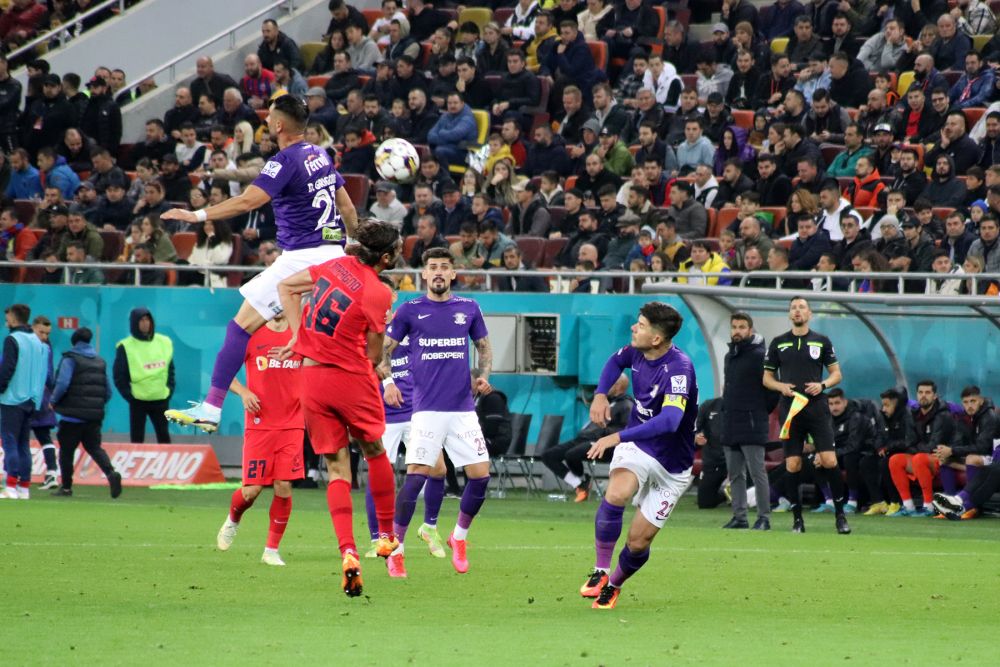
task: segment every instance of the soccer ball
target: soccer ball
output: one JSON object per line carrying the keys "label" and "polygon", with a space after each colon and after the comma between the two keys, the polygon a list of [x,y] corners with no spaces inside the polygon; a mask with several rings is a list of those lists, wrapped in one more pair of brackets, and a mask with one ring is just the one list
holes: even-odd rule
{"label": "soccer ball", "polygon": [[392,182],[403,183],[410,183],[415,177],[420,165],[419,155],[413,145],[404,139],[392,138],[385,141],[376,149],[374,160],[376,169],[381,177]]}

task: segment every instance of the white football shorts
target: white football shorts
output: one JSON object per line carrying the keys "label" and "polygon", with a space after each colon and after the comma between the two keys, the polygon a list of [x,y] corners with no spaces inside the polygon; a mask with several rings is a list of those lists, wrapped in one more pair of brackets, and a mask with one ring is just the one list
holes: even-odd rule
{"label": "white football shorts", "polygon": [[383,446],[387,454],[390,464],[395,466],[399,451],[400,444],[405,443],[409,449],[411,422],[401,422],[399,423],[386,423],[386,429],[382,439]]}
{"label": "white football shorts", "polygon": [[629,441],[616,446],[609,470],[622,469],[630,470],[638,478],[639,488],[632,502],[647,520],[659,528],[663,527],[680,498],[690,485],[693,479],[691,468],[679,474],[671,474],[654,458]]}
{"label": "white football shorts", "polygon": [[447,412],[423,411],[413,413],[411,420],[410,439],[407,444],[406,465],[424,465],[433,467],[436,463],[443,447],[456,468],[489,461],[489,455],[476,412]]}
{"label": "white football shorts", "polygon": [[326,244],[313,248],[284,251],[272,264],[240,288],[240,293],[244,298],[265,320],[269,321],[282,312],[277,288],[278,284],[286,278],[315,265],[320,264],[344,255],[343,246],[332,244]]}

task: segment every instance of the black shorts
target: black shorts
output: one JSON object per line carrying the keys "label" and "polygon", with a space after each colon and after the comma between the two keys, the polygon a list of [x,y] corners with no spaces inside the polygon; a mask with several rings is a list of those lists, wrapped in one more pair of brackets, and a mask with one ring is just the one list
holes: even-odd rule
{"label": "black shorts", "polygon": [[[789,434],[789,439],[783,442],[784,457],[801,457],[807,436],[811,436],[813,445],[817,452],[834,451],[835,445],[832,417],[826,400],[812,402],[797,415],[793,418]],[[781,411],[787,415],[787,406]]]}

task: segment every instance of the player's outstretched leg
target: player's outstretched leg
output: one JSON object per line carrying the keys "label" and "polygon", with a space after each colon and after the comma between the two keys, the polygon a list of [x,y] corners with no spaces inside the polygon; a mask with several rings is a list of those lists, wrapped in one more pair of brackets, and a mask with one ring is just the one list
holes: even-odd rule
{"label": "player's outstretched leg", "polygon": [[622,532],[624,507],[611,504],[606,498],[602,500],[595,516],[595,562],[594,567],[586,582],[580,588],[581,597],[594,598],[599,596],[601,589],[608,583],[611,562],[615,546]]}
{"label": "player's outstretched leg", "polygon": [[284,566],[285,564],[279,553],[279,546],[289,520],[292,508],[291,483],[286,481],[275,481],[274,486],[274,494],[269,513],[269,526],[266,544],[262,557],[262,562],[268,565],[279,566]]}
{"label": "player's outstretched leg", "polygon": [[418,530],[419,537],[428,545],[430,553],[436,558],[444,558],[446,554],[443,541],[437,529],[437,523],[445,492],[445,477],[447,473],[443,452],[424,485],[424,522]]}
{"label": "player's outstretched leg", "polygon": [[627,542],[620,553],[617,565],[605,584],[601,588],[592,605],[593,609],[612,609],[616,606],[622,586],[633,575],[648,561],[650,553],[650,544],[659,530],[658,526],[649,521],[641,508],[636,514],[629,531]]}
{"label": "player's outstretched leg", "polygon": [[223,403],[232,381],[236,376],[244,361],[247,345],[253,332],[264,324],[264,318],[245,301],[237,316],[227,324],[226,335],[222,346],[216,358],[211,381],[211,388],[204,401],[184,410],[171,409],[164,412],[167,419],[181,424],[194,426],[209,434],[217,430]]}
{"label": "player's outstretched leg", "polygon": [[251,507],[261,491],[261,486],[245,486],[235,490],[231,498],[231,503],[229,513],[224,523],[217,534],[217,548],[222,551],[226,551],[231,547],[237,532],[243,513]]}
{"label": "player's outstretched leg", "polygon": [[[465,467],[468,479],[460,503],[460,509],[456,525],[447,543],[452,550],[452,564],[458,573],[466,573],[469,568],[466,539],[470,525],[484,503],[490,478],[488,471],[488,463],[479,463]],[[481,476],[475,476],[478,472]]]}
{"label": "player's outstretched leg", "polygon": [[405,578],[407,575],[405,567],[404,540],[415,509],[418,496],[427,478],[425,474],[414,472],[408,472],[396,498],[395,513],[393,528],[398,543],[387,558],[387,568],[391,578]]}

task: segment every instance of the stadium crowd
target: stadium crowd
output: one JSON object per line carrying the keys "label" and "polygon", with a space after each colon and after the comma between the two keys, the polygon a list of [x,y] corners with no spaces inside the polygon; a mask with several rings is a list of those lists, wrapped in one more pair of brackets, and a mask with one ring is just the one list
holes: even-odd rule
{"label": "stadium crowd", "polygon": [[[1000,164],[996,159],[1000,136],[1000,40],[992,7],[981,1],[907,0],[797,0],[678,3],[519,0],[514,6],[462,7],[384,0],[380,10],[362,10],[331,0],[329,24],[320,42],[298,44],[268,19],[256,52],[246,56],[242,72],[218,72],[209,56],[198,59],[196,78],[176,90],[174,108],[146,123],[144,137],[121,137],[121,108],[144,90],[127,88],[124,71],[99,67],[82,88],[79,74],[53,74],[44,60],[31,61],[25,98],[0,59],[0,140],[6,150],[0,180],[6,199],[1,233],[10,260],[41,263],[7,273],[9,279],[48,282],[236,285],[240,274],[149,271],[60,270],[44,263],[81,260],[210,265],[269,263],[278,254],[270,209],[210,226],[163,225],[158,214],[177,204],[196,210],[239,193],[277,149],[263,122],[268,100],[285,93],[304,97],[311,113],[305,140],[326,148],[336,161],[359,208],[403,227],[406,262],[415,268],[427,247],[449,247],[461,268],[562,268],[593,272],[596,279],[572,281],[570,290],[620,290],[621,283],[599,277],[602,269],[643,272],[642,280],[726,284],[728,271],[934,272],[942,278],[906,281],[907,292],[947,295],[1000,292],[997,281],[968,279],[969,273],[999,273]],[[419,174],[409,186],[376,180],[374,149],[387,137],[406,137],[422,154]],[[548,280],[532,277],[490,281],[494,289],[548,291]],[[858,291],[896,290],[896,281],[856,281]],[[770,288],[775,280],[750,277],[745,285]],[[783,285],[808,289],[810,280],[788,279]],[[849,289],[847,275],[833,280],[833,289]],[[466,289],[482,288],[485,281],[468,278]]]}

